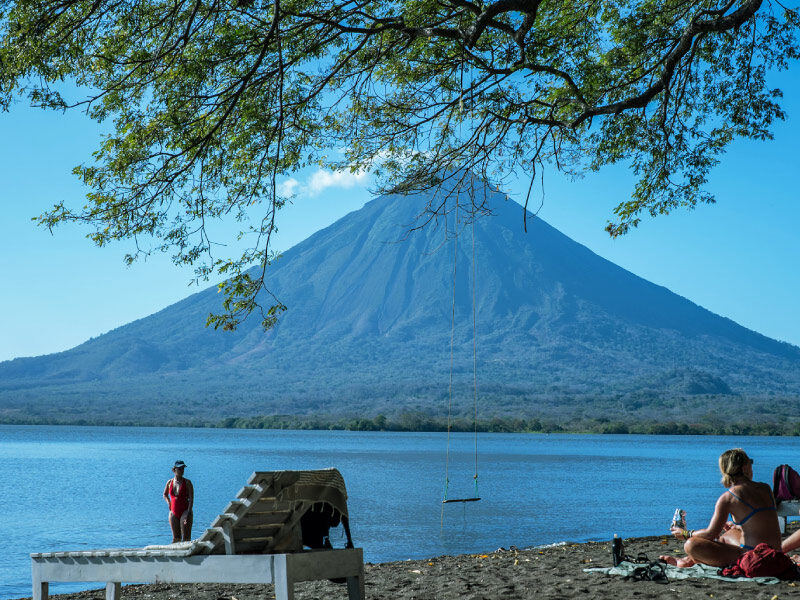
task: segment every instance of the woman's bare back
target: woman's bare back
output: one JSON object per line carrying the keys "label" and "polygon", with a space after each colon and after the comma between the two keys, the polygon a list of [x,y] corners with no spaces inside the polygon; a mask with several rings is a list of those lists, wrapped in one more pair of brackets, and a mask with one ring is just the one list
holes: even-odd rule
{"label": "woman's bare back", "polygon": [[759,543],[766,543],[776,549],[781,549],[781,537],[776,514],[775,504],[770,487],[764,483],[749,481],[743,481],[729,488],[726,493],[731,496],[729,504],[730,514],[735,525],[740,527],[743,534],[742,543],[743,547],[754,547]]}

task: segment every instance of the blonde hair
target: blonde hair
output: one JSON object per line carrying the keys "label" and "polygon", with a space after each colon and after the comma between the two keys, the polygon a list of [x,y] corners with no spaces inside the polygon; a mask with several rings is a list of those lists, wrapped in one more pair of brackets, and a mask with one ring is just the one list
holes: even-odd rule
{"label": "blonde hair", "polygon": [[726,451],[719,457],[719,467],[722,474],[722,482],[725,487],[729,487],[733,485],[736,477],[743,475],[745,466],[752,463],[752,461],[742,448],[735,448]]}

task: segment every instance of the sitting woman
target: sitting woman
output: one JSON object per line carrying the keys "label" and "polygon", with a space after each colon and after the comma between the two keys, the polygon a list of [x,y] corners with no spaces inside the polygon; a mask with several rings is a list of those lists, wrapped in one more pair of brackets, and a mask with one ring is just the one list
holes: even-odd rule
{"label": "sitting woman", "polygon": [[[741,448],[727,450],[719,457],[719,467],[722,474],[722,483],[727,489],[717,500],[714,513],[707,528],[695,531],[689,531],[675,527],[670,530],[677,539],[686,540],[684,547],[687,557],[679,559],[673,556],[660,556],[660,560],[681,567],[688,567],[698,563],[722,567],[735,563],[741,554],[763,542],[777,550],[781,550],[781,538],[772,491],[769,485],[752,481],[753,474],[752,467],[753,462]],[[729,514],[732,521],[727,521]]]}

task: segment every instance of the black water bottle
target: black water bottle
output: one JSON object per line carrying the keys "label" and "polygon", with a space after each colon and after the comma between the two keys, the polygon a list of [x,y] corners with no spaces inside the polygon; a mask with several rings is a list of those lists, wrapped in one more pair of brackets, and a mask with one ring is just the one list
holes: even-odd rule
{"label": "black water bottle", "polygon": [[611,548],[612,552],[613,566],[617,566],[623,561],[624,557],[624,548],[621,539],[615,533],[614,535]]}

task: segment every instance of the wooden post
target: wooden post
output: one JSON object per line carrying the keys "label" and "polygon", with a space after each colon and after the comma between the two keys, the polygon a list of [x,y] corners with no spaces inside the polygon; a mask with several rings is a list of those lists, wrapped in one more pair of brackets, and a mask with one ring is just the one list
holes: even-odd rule
{"label": "wooden post", "polygon": [[49,596],[49,583],[47,582],[37,581],[36,575],[34,573],[33,590],[33,596],[32,600],[48,600]]}
{"label": "wooden post", "polygon": [[121,600],[121,582],[108,582],[106,585],[106,600]]}
{"label": "wooden post", "polygon": [[365,600],[364,591],[364,577],[363,572],[357,576],[347,577],[347,582],[348,596],[349,600]]}
{"label": "wooden post", "polygon": [[276,600],[294,600],[294,584],[290,577],[287,561],[287,555],[283,554],[273,556],[273,575]]}
{"label": "wooden post", "polygon": [[226,519],[222,524],[223,536],[225,547],[225,554],[230,555],[236,554],[235,544],[234,537],[232,529],[232,525],[229,519]]}

